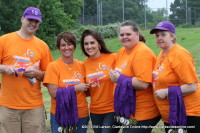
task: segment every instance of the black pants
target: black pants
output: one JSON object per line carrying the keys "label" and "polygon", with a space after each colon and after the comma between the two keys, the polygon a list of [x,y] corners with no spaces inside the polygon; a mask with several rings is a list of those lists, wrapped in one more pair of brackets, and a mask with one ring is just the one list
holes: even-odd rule
{"label": "black pants", "polygon": [[[187,116],[187,128],[186,129],[188,133],[200,133],[200,117],[194,116]],[[171,128],[165,128],[165,132],[168,133],[168,130]],[[164,123],[165,126],[169,126],[169,123]]]}
{"label": "black pants", "polygon": [[[152,129],[151,127],[150,129],[150,126],[154,126],[160,121],[161,117],[162,116],[160,116],[150,119],[142,121],[138,121],[136,126],[140,127],[138,128],[125,128],[123,129],[123,133],[151,133]],[[142,128],[146,126],[148,128]]]}

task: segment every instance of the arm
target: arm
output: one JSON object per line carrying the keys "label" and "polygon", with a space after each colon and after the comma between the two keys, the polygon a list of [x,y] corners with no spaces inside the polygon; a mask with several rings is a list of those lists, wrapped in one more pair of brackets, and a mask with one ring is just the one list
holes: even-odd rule
{"label": "arm", "polygon": [[196,91],[197,85],[197,83],[192,83],[190,84],[185,84],[181,86],[181,88],[183,96],[186,96]]}
{"label": "arm", "polygon": [[76,92],[77,91],[84,92],[88,90],[89,86],[90,85],[83,83],[79,83],[81,84],[78,84],[74,86]]}
{"label": "arm", "polygon": [[25,76],[29,78],[35,78],[40,81],[42,81],[44,77],[45,71],[41,71],[33,68],[27,68],[23,74]]}
{"label": "arm", "polygon": [[14,66],[10,65],[0,65],[0,73],[6,72],[6,73],[10,75],[14,75],[18,73],[16,68]]}
{"label": "arm", "polygon": [[[190,83],[192,84],[187,84],[181,85],[181,89],[183,97],[184,96],[186,96],[196,91],[197,85],[197,83]],[[164,88],[166,89],[161,89],[154,92],[156,93],[154,93],[157,98],[164,99],[168,97],[168,88]]]}
{"label": "arm", "polygon": [[141,81],[139,80],[135,77],[133,77],[132,80],[132,86],[137,90],[142,90],[148,88],[148,87],[150,84],[151,83]]}
{"label": "arm", "polygon": [[[149,84],[148,82],[144,82],[139,80],[135,77],[133,77],[132,80],[132,85],[135,89],[139,89],[140,90],[148,88]],[[110,74],[111,81],[116,83],[117,82],[120,75],[120,73],[114,70],[112,70],[111,69]]]}
{"label": "arm", "polygon": [[58,86],[54,84],[49,84],[48,82],[47,86],[49,93],[52,98],[56,98],[56,91],[58,87]]}
{"label": "arm", "polygon": [[[49,93],[52,98],[56,98],[56,94],[57,88],[60,88],[58,86],[54,84],[49,84],[48,82],[47,86]],[[84,83],[80,83],[80,84],[74,86],[76,92],[77,91],[84,92],[88,90],[89,85]]]}
{"label": "arm", "polygon": [[[198,78],[196,76],[196,72],[194,68],[194,64],[193,60],[191,60],[192,57],[185,56],[188,54],[178,54],[177,61],[174,61],[173,64],[173,70],[178,76],[178,80],[181,81],[183,85],[179,86],[181,87],[182,95],[185,96],[190,94],[196,91],[197,86],[197,82]],[[167,98],[168,94],[168,88],[164,88],[164,89],[157,90],[155,93],[155,96],[159,98],[163,99]],[[193,83],[187,84],[183,84],[183,83],[187,83],[190,82],[195,82]]]}
{"label": "arm", "polygon": [[[41,81],[43,80],[44,74],[46,72],[35,69],[27,68],[24,73],[23,75],[29,78],[35,78]],[[6,72],[7,74],[11,75],[15,75],[19,72],[17,70],[14,66],[8,65],[0,65],[0,73]]]}

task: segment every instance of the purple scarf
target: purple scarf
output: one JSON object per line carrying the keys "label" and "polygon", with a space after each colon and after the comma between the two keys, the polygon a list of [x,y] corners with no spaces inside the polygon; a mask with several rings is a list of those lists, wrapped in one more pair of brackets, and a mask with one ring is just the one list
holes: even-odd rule
{"label": "purple scarf", "polygon": [[78,120],[78,113],[76,97],[76,93],[74,87],[75,86],[70,86],[72,87],[62,88],[58,88],[56,92],[56,111],[55,118],[57,122],[60,126],[75,126],[77,124]]}
{"label": "purple scarf", "polygon": [[134,116],[135,116],[136,100],[136,94],[135,90],[132,85],[132,78],[128,77],[124,76],[126,75],[121,74],[118,80],[117,85],[115,89],[114,100],[114,109],[117,115],[121,115],[127,117],[125,118],[129,118],[131,114]]}
{"label": "purple scarf", "polygon": [[187,119],[185,107],[183,99],[182,92],[180,86],[170,86],[168,89],[168,97],[170,106],[169,117],[168,119],[170,126],[186,126],[187,124]]}

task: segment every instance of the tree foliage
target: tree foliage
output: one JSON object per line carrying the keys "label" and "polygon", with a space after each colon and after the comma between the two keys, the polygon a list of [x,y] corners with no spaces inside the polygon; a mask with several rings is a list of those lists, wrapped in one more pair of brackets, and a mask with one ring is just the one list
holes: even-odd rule
{"label": "tree foliage", "polygon": [[[127,20],[132,20],[136,22],[140,27],[147,27],[151,28],[155,26],[158,22],[168,20],[168,17],[166,15],[166,8],[161,8],[156,11],[151,10],[146,4],[147,0],[0,0],[0,35],[18,30],[21,25],[20,19],[25,9],[30,6],[39,7],[42,13],[43,17],[43,21],[40,25],[40,27],[36,35],[47,43],[51,48],[55,48],[55,38],[59,33],[67,30],[70,31],[76,29],[80,26],[78,18],[84,20],[84,24],[89,24],[98,25],[97,19],[98,21],[101,17],[101,24],[106,25],[112,23],[116,23],[121,22]],[[175,0],[170,6],[171,13],[169,17],[169,20],[173,22],[176,26],[187,23],[192,24],[200,23],[200,7],[196,7],[200,5],[200,0],[187,0],[187,21],[186,18],[186,0]],[[100,3],[101,5],[101,14],[99,13]],[[122,5],[124,1],[124,6]]]}
{"label": "tree foliage", "polygon": [[40,9],[42,13],[43,21],[40,25],[40,27],[36,35],[47,43],[50,47],[51,48],[55,48],[54,44],[55,40],[55,36],[57,36],[60,32],[71,29],[78,24],[78,17],[80,13],[82,2],[81,0],[66,0],[68,1],[60,0],[10,0],[0,0],[0,27],[1,27],[0,31],[0,35],[3,34],[15,31],[19,29],[21,25],[21,21],[20,20],[23,13],[23,12],[27,7],[32,6],[40,8]]}
{"label": "tree foliage", "polygon": [[124,20],[140,20],[137,22],[142,23],[140,22],[144,20],[144,8],[145,4],[144,3],[148,0],[111,0],[85,0],[85,7],[88,7],[86,8],[85,8],[84,12],[86,16],[96,16],[97,12],[97,2],[100,3],[102,3],[102,7],[103,23],[104,24],[114,23],[123,21],[123,1],[124,1]]}
{"label": "tree foliage", "polygon": [[[172,22],[176,25],[178,25],[186,23],[186,22],[190,24],[195,24],[196,22],[200,20],[200,14],[198,13],[200,10],[200,6],[199,8],[200,2],[199,0],[196,0],[175,0],[170,6],[170,10],[172,13],[169,17]],[[186,1],[187,1],[187,10],[186,7]]]}

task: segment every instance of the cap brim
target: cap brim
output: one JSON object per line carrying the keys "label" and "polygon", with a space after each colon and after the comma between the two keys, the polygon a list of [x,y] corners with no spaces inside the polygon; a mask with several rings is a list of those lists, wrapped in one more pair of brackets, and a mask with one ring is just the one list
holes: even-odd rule
{"label": "cap brim", "polygon": [[39,18],[35,16],[25,16],[25,18],[30,19],[34,19],[40,21],[41,22],[43,21]]}
{"label": "cap brim", "polygon": [[160,28],[158,27],[154,28],[150,31],[150,34],[154,34],[156,31],[160,30],[169,31],[169,29],[161,27]]}

